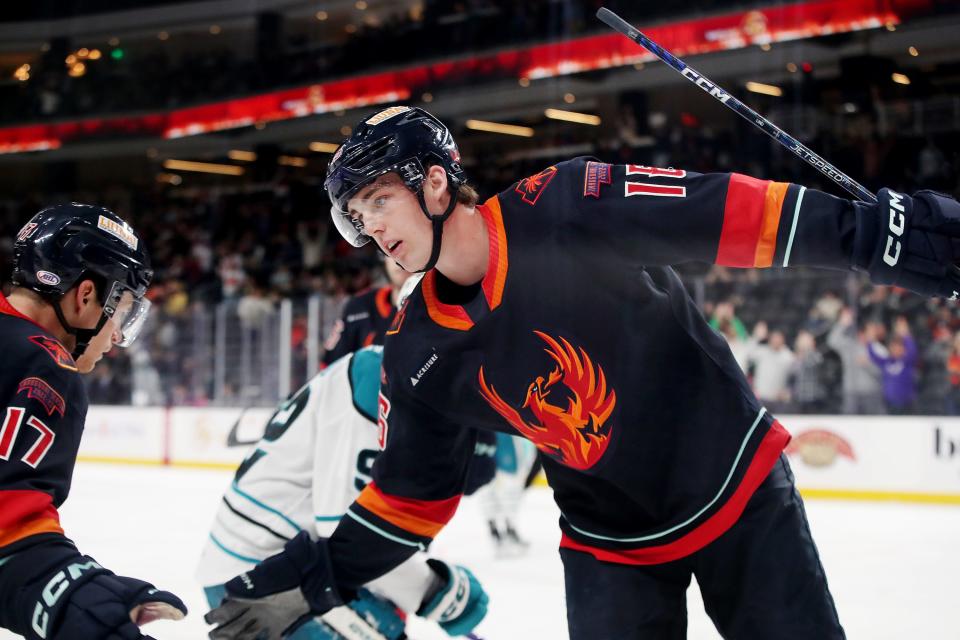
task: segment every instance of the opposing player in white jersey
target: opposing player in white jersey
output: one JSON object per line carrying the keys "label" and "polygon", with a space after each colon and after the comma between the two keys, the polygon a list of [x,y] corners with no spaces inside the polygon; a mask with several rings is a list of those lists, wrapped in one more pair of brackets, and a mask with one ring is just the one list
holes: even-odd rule
{"label": "opposing player in white jersey", "polygon": [[[224,595],[223,583],[280,551],[288,541],[305,534],[314,539],[331,535],[349,505],[370,480],[371,468],[380,451],[377,424],[377,399],[380,383],[381,347],[368,347],[337,360],[281,405],[268,422],[263,437],[240,466],[218,509],[197,573],[211,607],[217,607]],[[301,607],[304,616],[281,637],[298,640],[361,639],[391,640],[404,636],[404,612],[434,620],[451,635],[467,635],[486,614],[487,595],[471,571],[419,553],[393,571],[371,583],[349,602],[317,619],[309,619],[307,606],[295,584],[286,594],[277,594],[277,614],[287,616],[292,608]]]}

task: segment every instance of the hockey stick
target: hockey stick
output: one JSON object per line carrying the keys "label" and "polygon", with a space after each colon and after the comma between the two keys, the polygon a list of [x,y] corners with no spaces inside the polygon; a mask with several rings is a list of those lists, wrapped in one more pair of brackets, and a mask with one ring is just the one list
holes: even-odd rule
{"label": "hockey stick", "polygon": [[665,49],[611,11],[601,7],[597,12],[598,19],[643,47],[649,51],[689,80],[777,141],[796,155],[856,197],[866,202],[877,203],[875,195],[768,120],[724,90]]}

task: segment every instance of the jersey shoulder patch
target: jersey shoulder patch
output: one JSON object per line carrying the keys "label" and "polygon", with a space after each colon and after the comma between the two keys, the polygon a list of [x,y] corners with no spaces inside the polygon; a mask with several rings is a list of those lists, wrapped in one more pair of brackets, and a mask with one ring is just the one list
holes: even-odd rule
{"label": "jersey shoulder patch", "polygon": [[63,396],[59,393],[44,379],[36,376],[32,376],[24,379],[19,383],[16,394],[25,393],[28,398],[35,400],[42,405],[49,417],[55,413],[59,413],[62,418],[65,414],[66,408],[66,402]]}
{"label": "jersey shoulder patch", "polygon": [[43,335],[34,335],[27,338],[33,343],[45,351],[54,361],[58,367],[74,372],[78,371],[76,364],[71,355],[61,343],[55,339],[51,337]]}
{"label": "jersey shoulder patch", "polygon": [[521,195],[521,200],[530,205],[535,205],[542,194],[556,175],[558,170],[556,166],[550,166],[542,171],[520,181],[515,188],[515,192]]}

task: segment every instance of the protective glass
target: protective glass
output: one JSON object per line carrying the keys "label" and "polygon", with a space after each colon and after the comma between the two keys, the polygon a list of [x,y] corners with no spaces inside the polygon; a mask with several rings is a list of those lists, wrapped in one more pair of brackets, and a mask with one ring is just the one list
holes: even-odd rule
{"label": "protective glass", "polygon": [[104,305],[104,312],[112,319],[114,326],[120,333],[121,338],[116,344],[120,347],[129,347],[136,339],[143,327],[148,316],[151,306],[151,302],[144,298],[136,296],[119,282],[115,282]]}
{"label": "protective glass", "polygon": [[360,247],[370,241],[370,237],[366,230],[401,207],[402,200],[397,197],[397,191],[407,189],[401,181],[373,182],[373,189],[368,190],[369,195],[362,198],[352,197],[348,203],[349,211],[345,212],[335,207],[331,207],[331,215],[335,225],[343,237],[355,247]]}
{"label": "protective glass", "polygon": [[355,247],[362,247],[372,239],[364,233],[362,225],[353,220],[350,216],[334,206],[330,208],[331,217],[335,227],[345,240]]}

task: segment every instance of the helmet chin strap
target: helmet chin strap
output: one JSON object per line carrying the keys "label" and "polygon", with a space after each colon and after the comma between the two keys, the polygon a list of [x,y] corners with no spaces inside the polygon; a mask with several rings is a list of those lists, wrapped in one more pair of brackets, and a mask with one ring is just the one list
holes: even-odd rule
{"label": "helmet chin strap", "polygon": [[93,337],[97,335],[106,323],[109,317],[105,312],[101,312],[101,317],[96,327],[92,329],[84,329],[71,326],[66,320],[60,305],[60,300],[57,300],[53,305],[55,312],[60,323],[65,331],[76,338],[76,345],[71,355],[74,360],[79,359],[85,351]]}
{"label": "helmet chin strap", "polygon": [[421,186],[417,193],[421,209],[424,214],[431,222],[433,239],[430,257],[424,267],[416,271],[416,273],[422,273],[430,270],[434,268],[439,257],[442,243],[443,226],[446,220],[449,218],[457,204],[457,190],[453,187],[450,188],[450,201],[447,206],[445,211],[439,215],[432,215],[429,211],[425,201],[425,197]]}

